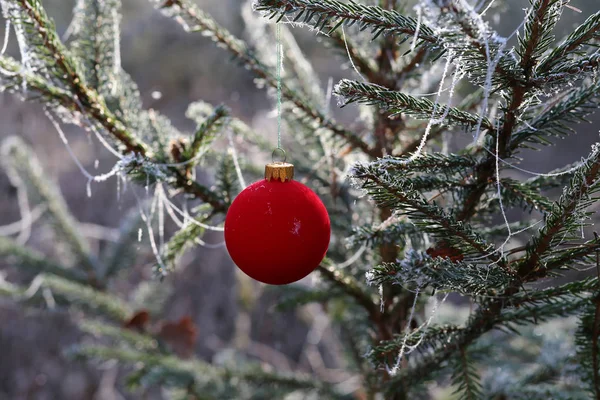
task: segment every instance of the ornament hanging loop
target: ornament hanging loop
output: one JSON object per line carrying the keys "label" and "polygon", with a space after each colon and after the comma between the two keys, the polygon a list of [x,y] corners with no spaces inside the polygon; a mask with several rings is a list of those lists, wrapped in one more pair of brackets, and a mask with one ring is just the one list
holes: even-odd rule
{"label": "ornament hanging loop", "polygon": [[[278,147],[272,152],[272,162],[265,166],[265,179],[269,181],[273,180],[280,180],[281,182],[292,181],[294,174],[294,168],[293,164],[287,163],[287,154],[282,148]],[[282,157],[278,160],[276,160],[276,153],[280,153]]]}
{"label": "ornament hanging loop", "polygon": [[[287,153],[280,147],[278,147],[273,151],[272,156],[272,162],[275,163],[285,163],[287,159]],[[276,153],[277,153],[279,152],[283,159],[284,160],[276,160]]]}

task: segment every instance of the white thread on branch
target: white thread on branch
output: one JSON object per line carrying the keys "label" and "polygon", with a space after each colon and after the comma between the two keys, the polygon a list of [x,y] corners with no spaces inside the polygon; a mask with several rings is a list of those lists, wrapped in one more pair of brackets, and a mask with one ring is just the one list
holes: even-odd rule
{"label": "white thread on branch", "polygon": [[366,79],[360,72],[356,66],[351,55],[346,37],[346,36],[343,24],[342,25],[341,29],[342,31],[342,35],[349,60],[352,67],[358,76],[360,76],[363,81],[366,81]]}
{"label": "white thread on branch", "polygon": [[357,261],[367,248],[367,247],[364,243],[356,252],[356,253],[342,263],[335,265],[336,268],[340,268],[342,269],[347,267],[351,265],[355,262]]}
{"label": "white thread on branch", "polygon": [[422,10],[422,6],[419,2],[414,8],[416,9],[417,15],[417,23],[414,34],[410,49],[411,52],[415,50],[417,43],[421,25],[422,21],[423,14]]}
{"label": "white thread on branch", "polygon": [[[155,196],[150,207],[150,215],[147,215],[144,211],[144,207],[134,189],[132,191],[137,202],[138,208],[142,221],[145,223],[147,230],[152,251],[158,264],[161,269],[166,270],[166,268],[156,244],[154,235],[154,231],[152,225],[152,218],[155,207],[157,201],[157,197]],[[141,227],[138,234],[139,241],[141,241]]]}
{"label": "white thread on branch", "polygon": [[[429,121],[425,131],[417,148],[413,154],[404,162],[409,163],[420,157],[425,146],[427,142],[429,135],[434,124],[442,123],[450,109],[449,104],[446,108],[441,118],[437,119],[435,117],[439,104],[439,99],[444,86],[445,79],[449,69],[452,59],[452,53],[448,54],[447,59],[442,75],[440,82],[439,88],[434,105],[432,116]],[[457,79],[453,79],[453,87],[456,85]],[[458,71],[457,71],[454,76],[456,78]],[[451,89],[451,94],[453,91],[452,87]]]}
{"label": "white thread on branch", "polygon": [[[512,237],[512,233],[504,205],[502,200],[500,171],[499,162],[499,148],[500,136],[499,125],[500,121],[498,120],[496,132],[495,170],[496,179],[497,193],[500,209],[503,218],[508,232],[508,237]],[[501,258],[503,255],[503,245],[501,248]]]}
{"label": "white thread on branch", "polygon": [[7,19],[5,25],[5,33],[3,43],[3,45],[0,51],[0,56],[4,55],[8,47],[9,41],[11,24],[10,19]]}
{"label": "white thread on branch", "polygon": [[64,144],[70,156],[80,171],[87,179],[86,189],[88,197],[91,197],[91,185],[92,181],[99,182],[105,181],[115,175],[121,170],[121,166],[118,162],[108,173],[97,175],[93,175],[88,172],[78,159],[70,145],[62,128],[58,122],[47,108],[44,108],[44,112],[58,133],[61,140]]}
{"label": "white thread on branch", "polygon": [[227,134],[229,145],[229,152],[232,158],[237,176],[239,183],[243,191],[247,186],[240,167],[238,155],[235,146],[233,136],[231,129],[227,128]]}

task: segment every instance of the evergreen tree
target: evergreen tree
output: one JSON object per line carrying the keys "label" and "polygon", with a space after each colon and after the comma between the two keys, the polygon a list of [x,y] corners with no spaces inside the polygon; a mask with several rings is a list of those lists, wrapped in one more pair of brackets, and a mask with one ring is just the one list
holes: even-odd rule
{"label": "evergreen tree", "polygon": [[[64,259],[54,262],[8,238],[0,238],[0,254],[14,265],[35,271],[39,298],[24,287],[3,282],[0,293],[36,305],[50,291],[58,303],[87,310],[82,329],[113,340],[113,345],[85,344],[71,352],[84,359],[113,359],[141,367],[128,378],[131,386],[160,384],[171,389],[172,398],[284,398],[289,393],[318,398],[414,399],[429,398],[434,387],[451,387],[461,399],[600,399],[600,290],[596,276],[559,285],[549,279],[572,269],[598,268],[599,238],[582,238],[582,231],[589,226],[600,185],[600,148],[596,144],[581,162],[522,181],[506,175],[530,152],[569,136],[600,104],[599,62],[600,11],[588,16],[566,37],[557,41],[554,30],[569,0],[532,0],[522,23],[510,38],[500,37],[485,20],[489,8],[475,7],[464,0],[422,0],[411,11],[395,0],[344,2],[333,0],[255,0],[255,15],[245,15],[253,46],[235,37],[189,0],[156,1],[155,6],[193,35],[206,36],[235,56],[273,95],[280,86],[288,142],[299,175],[311,182],[330,210],[334,237],[328,256],[318,268],[320,280],[315,287],[282,287],[281,309],[317,302],[328,305],[347,350],[350,371],[360,378],[359,388],[334,385],[307,376],[278,374],[255,366],[227,368],[183,358],[176,349],[161,345],[160,333],[122,328],[123,324],[136,325],[132,306],[110,295],[110,283],[117,272],[131,265],[131,246],[141,225],[147,230],[156,258],[156,276],[164,276],[176,267],[178,257],[208,229],[217,229],[244,180],[259,177],[258,166],[239,165],[237,158],[214,147],[214,139],[228,131],[268,153],[275,147],[224,107],[201,102],[190,105],[188,115],[199,123],[192,135],[180,132],[154,110],[143,110],[137,86],[120,65],[120,0],[77,0],[70,39],[61,41],[40,0],[0,0],[3,14],[14,28],[22,57],[0,56],[1,89],[41,103],[57,129],[70,122],[90,131],[120,159],[109,174],[95,177],[85,173],[90,183],[112,177],[135,181],[155,192],[150,210],[128,220],[118,243],[97,256],[82,239],[59,193],[48,181],[30,149],[16,137],[4,141],[1,160],[12,181],[45,208],[44,214],[63,246]],[[360,80],[343,79],[333,90],[345,105],[357,102],[362,122],[351,128],[338,123],[327,109],[327,95],[287,26],[292,23],[319,31],[330,48],[348,60]],[[433,315],[450,293],[458,293],[472,301],[471,313],[462,321],[436,322]],[[182,197],[191,202],[190,215],[176,215],[181,229],[163,244],[155,241],[154,232],[162,226],[162,212],[177,213],[173,202]],[[202,160],[218,161],[215,187],[206,187],[195,179],[196,168]],[[563,335],[542,343],[535,327],[561,323]],[[278,81],[274,41],[277,35],[285,47],[283,77]],[[513,342],[519,333],[529,345],[542,347],[538,353],[524,352]],[[510,223],[506,211],[523,208],[525,217]],[[450,136],[468,144],[449,148]],[[512,246],[514,238],[523,238],[524,246]],[[576,328],[565,319],[576,315]],[[574,344],[569,338],[569,328],[576,332]],[[256,17],[261,12],[270,22]]]}

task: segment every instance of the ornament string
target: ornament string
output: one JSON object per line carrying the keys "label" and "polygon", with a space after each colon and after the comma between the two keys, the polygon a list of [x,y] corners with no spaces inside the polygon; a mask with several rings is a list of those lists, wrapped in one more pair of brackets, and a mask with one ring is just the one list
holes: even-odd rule
{"label": "ornament string", "polygon": [[273,154],[279,149],[285,154],[282,148],[281,138],[282,134],[282,75],[283,53],[281,39],[281,29],[280,24],[278,21],[276,24],[276,42],[277,62],[276,71],[277,93],[277,147]]}

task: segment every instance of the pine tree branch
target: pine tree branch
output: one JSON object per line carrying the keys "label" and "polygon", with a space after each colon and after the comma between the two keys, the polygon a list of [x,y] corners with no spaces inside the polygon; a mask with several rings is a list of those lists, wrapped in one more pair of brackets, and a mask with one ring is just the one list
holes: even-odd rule
{"label": "pine tree branch", "polygon": [[418,287],[419,289],[430,288],[437,290],[456,292],[466,296],[490,296],[502,292],[512,280],[512,275],[506,272],[501,268],[484,264],[477,264],[452,260],[448,258],[434,257],[412,250],[405,251],[405,257],[397,263],[386,263],[373,268],[368,272],[367,279],[370,284],[377,285],[386,284],[408,285]]}
{"label": "pine tree branch", "polygon": [[530,143],[549,144],[548,136],[564,137],[577,131],[571,125],[582,122],[587,122],[586,118],[597,109],[598,103],[600,100],[600,81],[567,91],[560,95],[557,99],[549,101],[548,105],[540,112],[539,116],[532,119],[530,123],[518,130],[514,133],[509,147],[511,151],[515,150],[525,142]]}
{"label": "pine tree branch", "polygon": [[363,244],[374,248],[383,245],[400,245],[404,246],[409,240],[413,247],[424,243],[424,235],[417,226],[410,222],[401,220],[400,218],[394,219],[382,222],[379,226],[368,227],[362,226],[354,228],[353,235],[347,239],[350,245],[356,245]]}
{"label": "pine tree branch", "polygon": [[[467,347],[484,334],[495,328],[497,324],[514,323],[518,324],[529,323],[537,319],[542,320],[558,315],[569,316],[590,302],[589,297],[583,295],[591,289],[598,287],[598,280],[594,278],[578,282],[572,282],[561,286],[528,293],[507,293],[499,298],[483,304],[477,312],[471,316],[466,326],[450,332],[450,337],[446,339],[433,351],[428,353],[412,367],[403,370],[386,384],[386,391],[393,392],[406,385],[415,384],[425,379],[443,363],[456,354],[459,349]],[[568,304],[555,300],[561,297],[570,298]],[[516,308],[526,303],[531,304],[527,309]],[[546,304],[546,307],[539,308],[532,306],[538,303]],[[511,307],[508,313],[503,313],[504,307]]]}
{"label": "pine tree branch", "polygon": [[508,178],[503,178],[500,180],[501,190],[501,196],[503,197],[504,205],[515,204],[521,203],[521,205],[526,205],[532,208],[545,212],[549,211],[553,202],[546,197],[541,195],[538,190],[516,180]]}
{"label": "pine tree branch", "polygon": [[111,320],[120,323],[126,320],[132,313],[127,304],[114,296],[85,285],[80,284],[73,281],[65,279],[55,275],[46,273],[39,275],[42,287],[50,289],[54,297],[71,305],[84,308],[105,316]]}
{"label": "pine tree branch", "polygon": [[[380,207],[392,207],[402,209],[404,213],[410,214],[418,225],[427,231],[446,240],[452,239],[453,243],[461,247],[461,250],[469,252],[492,259],[495,264],[498,260],[490,254],[490,246],[471,229],[469,225],[456,220],[452,215],[448,215],[439,207],[428,203],[418,192],[410,191],[404,191],[402,183],[391,180],[384,175],[377,174],[376,170],[371,167],[362,165],[355,165],[353,172],[354,176],[364,181],[363,188],[367,190]],[[505,262],[501,259],[499,262],[502,267],[506,268]]]}
{"label": "pine tree branch", "polygon": [[133,264],[137,250],[136,245],[138,241],[139,230],[144,225],[139,210],[136,208],[128,213],[122,220],[119,229],[119,234],[118,241],[111,246],[107,247],[102,254],[105,267],[101,274],[101,279],[105,280],[116,275],[116,273]]}
{"label": "pine tree branch", "polygon": [[0,81],[8,91],[19,93],[23,88],[27,88],[29,92],[32,92],[42,100],[48,103],[62,106],[72,111],[76,109],[71,93],[50,83],[40,75],[32,72],[26,71],[22,64],[21,64],[11,57],[4,55],[0,57]]}
{"label": "pine tree branch", "polygon": [[587,385],[589,394],[595,398],[600,400],[600,344],[599,340],[600,334],[600,295],[597,290],[589,300],[580,318],[579,325],[575,335],[575,342],[577,346],[576,358],[580,367],[580,372],[581,380]]}
{"label": "pine tree branch", "polygon": [[[234,134],[238,135],[264,150],[272,150],[272,143],[265,139],[264,135],[261,134],[252,129],[250,126],[240,119],[232,116],[230,118],[229,125],[233,131]],[[203,101],[198,101],[190,104],[186,112],[186,116],[200,124],[208,117],[215,112],[216,107],[215,107],[208,103]]]}
{"label": "pine tree branch", "polygon": [[53,55],[55,64],[61,72],[65,83],[76,97],[74,101],[76,111],[93,116],[95,120],[102,124],[107,131],[116,138],[126,147],[127,151],[144,154],[149,153],[146,145],[133,136],[106,106],[102,98],[92,89],[86,86],[84,77],[82,77],[76,64],[71,58],[59,39],[54,29],[50,26],[48,18],[38,0],[15,0],[33,23],[33,27],[49,53]]}
{"label": "pine tree branch", "polygon": [[287,15],[294,16],[293,20],[298,21],[304,16],[303,23],[323,31],[327,26],[330,32],[335,30],[343,24],[352,25],[358,22],[360,30],[371,29],[375,39],[383,33],[395,35],[403,34],[412,37],[417,33],[418,39],[433,44],[437,42],[437,37],[432,29],[422,23],[417,31],[418,22],[414,18],[405,16],[394,10],[390,10],[375,6],[369,6],[352,1],[346,4],[336,0],[258,0],[254,3],[257,11],[264,11],[276,15],[281,13],[282,17]]}
{"label": "pine tree branch", "polygon": [[558,21],[563,5],[563,0],[535,0],[532,5],[532,9],[528,12],[528,17],[525,24],[524,35],[520,41],[520,45],[517,51],[521,58],[520,63],[521,67],[524,71],[525,79],[528,80],[532,77],[540,58],[553,41],[552,30]]}
{"label": "pine tree branch", "polygon": [[206,390],[210,391],[210,386],[216,378],[227,385],[231,379],[240,380],[257,385],[274,385],[293,390],[317,390],[323,395],[332,397],[336,399],[342,399],[341,395],[337,394],[328,384],[298,375],[292,375],[288,376],[267,372],[259,368],[250,368],[237,370],[215,366],[196,360],[183,360],[174,356],[149,353],[133,350],[128,350],[104,346],[95,345],[81,347],[73,349],[70,354],[74,357],[88,359],[88,358],[105,360],[114,359],[130,364],[142,364],[148,368],[157,368],[165,374],[173,373],[179,375],[183,373],[187,375],[197,383],[206,385]]}
{"label": "pine tree branch", "polygon": [[78,283],[85,284],[90,284],[88,277],[78,269],[65,267],[50,260],[45,256],[33,250],[15,243],[13,240],[0,236],[0,258],[9,261],[11,266],[19,267],[37,274],[47,272]]}
{"label": "pine tree branch", "polygon": [[[512,59],[507,53],[499,54],[503,49],[503,45],[496,38],[495,32],[491,30],[481,17],[473,8],[467,9],[468,3],[456,1],[439,2],[441,19],[438,23],[442,26],[446,26],[449,32],[441,36],[447,48],[461,55],[471,74],[471,79],[477,84],[485,84],[485,79],[489,69],[492,65],[494,69],[491,78],[492,83],[500,87],[512,87],[520,81],[519,75],[520,71],[516,68]],[[448,29],[453,25],[457,25],[459,29]],[[481,19],[480,24],[476,19]]]}
{"label": "pine tree branch", "polygon": [[73,14],[73,20],[70,26],[72,30],[72,42],[70,47],[74,55],[82,64],[87,86],[95,90],[105,99],[116,93],[120,78],[121,68],[119,60],[120,56],[120,41],[112,39],[120,35],[119,27],[121,20],[121,0],[100,1],[96,0],[77,0]]}
{"label": "pine tree branch", "polygon": [[[376,105],[381,108],[391,112],[391,118],[400,114],[412,116],[416,118],[429,120],[433,119],[444,125],[457,125],[469,128],[473,128],[479,125],[479,117],[464,111],[444,105],[438,105],[425,98],[419,98],[400,92],[390,90],[381,86],[344,79],[335,88],[335,94],[344,98],[345,105],[356,102],[372,105]],[[486,129],[494,129],[491,123],[487,118],[483,118],[481,126]]]}
{"label": "pine tree branch", "polygon": [[435,152],[437,153],[425,153],[408,163],[408,156],[402,157],[388,156],[372,162],[369,165],[391,173],[402,171],[404,177],[405,176],[421,173],[426,174],[443,174],[450,176],[464,172],[464,171],[477,165],[477,160],[473,157],[469,155],[444,154]]}
{"label": "pine tree branch", "polygon": [[[468,112],[473,111],[480,103],[482,98],[483,90],[479,89],[463,99],[456,108]],[[422,138],[419,136],[407,145],[403,146],[400,153],[393,152],[393,155],[399,157],[408,157],[418,149],[421,144]],[[448,127],[444,126],[437,126],[432,128],[427,140],[428,142],[438,138],[442,134],[448,131]]]}
{"label": "pine tree branch", "polygon": [[538,235],[528,243],[528,256],[518,265],[518,274],[522,279],[526,278],[533,272],[540,268],[539,274],[545,272],[545,267],[540,265],[540,259],[555,245],[555,240],[565,228],[569,230],[569,224],[573,224],[579,215],[579,211],[589,203],[587,199],[598,189],[598,180],[600,176],[600,150],[599,146],[594,146],[593,151],[572,179],[568,190],[554,206],[551,213],[546,219],[546,223]]}
{"label": "pine tree branch", "polygon": [[[194,221],[186,222],[184,226],[173,235],[167,243],[163,252],[163,261],[166,267],[173,270],[177,261],[191,245],[197,242],[199,237],[204,234],[205,230],[204,225],[211,216],[209,213],[195,218]],[[162,270],[162,266],[157,266],[160,276],[166,275],[167,271]]]}
{"label": "pine tree branch", "polygon": [[416,350],[423,354],[427,354],[430,351],[435,351],[445,343],[454,334],[462,329],[454,325],[443,325],[439,326],[431,326],[425,329],[412,331],[401,335],[397,334],[390,340],[384,340],[373,346],[367,355],[368,359],[376,366],[384,366],[390,356],[395,356],[400,352],[402,348],[408,349],[417,346]]}
{"label": "pine tree branch", "polygon": [[[222,105],[218,105],[213,111],[211,115],[207,116],[205,120],[198,126],[194,134],[191,142],[182,161],[188,161],[197,158],[202,149],[203,153],[216,137],[216,135],[229,121],[230,110],[226,107]],[[187,164],[186,168],[189,170],[194,164]]]}
{"label": "pine tree branch", "polygon": [[582,46],[591,45],[593,41],[600,39],[600,11],[591,15],[566,38],[560,45],[555,48],[539,63],[538,70],[542,73],[547,73],[552,70],[560,68],[560,64],[564,62],[565,58],[570,55],[577,54]]}
{"label": "pine tree branch", "polygon": [[350,296],[356,300],[358,304],[364,308],[370,316],[375,316],[379,314],[379,308],[374,302],[372,296],[361,288],[361,287],[354,277],[346,274],[332,266],[321,264],[317,269],[326,280],[330,282],[335,286],[338,287]]}
{"label": "pine tree branch", "polygon": [[[263,79],[273,88],[277,88],[277,79],[269,68],[261,63],[252,53],[244,42],[234,36],[218,24],[208,15],[187,0],[173,0],[166,3],[162,2],[161,7],[167,11],[167,16],[180,16],[178,20],[187,31],[194,32],[201,32],[207,35],[215,42],[226,48],[248,68],[256,74],[259,78]],[[315,123],[329,130],[334,134],[345,140],[351,145],[369,155],[376,157],[376,152],[356,134],[346,129],[314,107],[298,93],[289,88],[283,81],[281,87],[283,97],[290,102]]]}
{"label": "pine tree branch", "polygon": [[[152,153],[148,146],[133,135],[127,128],[107,107],[102,97],[94,90],[86,86],[84,77],[80,73],[77,65],[72,59],[62,44],[38,0],[17,0],[20,7],[32,23],[35,34],[39,37],[42,44],[52,58],[70,94],[63,93],[63,89],[55,87],[44,79],[29,71],[24,70],[23,66],[16,67],[10,59],[4,57],[0,58],[0,68],[10,67],[8,72],[13,71],[22,76],[16,80],[26,83],[29,86],[33,86],[36,91],[49,96],[58,95],[57,99],[70,110],[89,116],[96,121],[124,146],[127,152],[133,152],[146,157],[152,157]],[[176,185],[188,193],[192,194],[212,205],[219,211],[225,211],[224,204],[207,189],[198,183],[187,179],[177,168],[169,168],[170,172],[175,178]],[[9,73],[8,80],[15,80],[13,73]],[[14,23],[20,23],[17,19]],[[0,69],[0,73],[6,74]]]}
{"label": "pine tree branch", "polygon": [[481,392],[481,388],[477,374],[477,371],[474,364],[469,360],[466,348],[460,348],[456,367],[452,378],[453,384],[457,386],[455,393],[460,393],[462,394],[461,398],[468,400],[473,400],[480,399],[482,394]]}
{"label": "pine tree branch", "polygon": [[0,161],[7,173],[12,183],[17,187],[23,187],[39,201],[47,206],[46,218],[50,219],[54,232],[61,243],[67,246],[70,252],[92,278],[96,278],[100,267],[98,261],[91,251],[89,244],[79,231],[77,222],[70,212],[59,190],[45,174],[43,169],[34,154],[32,149],[19,138],[14,136],[5,139],[0,145]]}
{"label": "pine tree branch", "polygon": [[[40,76],[32,73],[24,72],[22,67],[12,59],[4,56],[0,56],[0,74],[2,74],[2,68],[12,73],[9,76],[1,78],[14,82],[12,86],[16,92],[24,83],[28,89],[40,94],[43,100],[53,103],[57,103],[69,110],[92,116],[97,122],[104,126],[122,126],[120,122],[101,112],[93,114],[89,108],[79,108],[83,104],[75,99],[72,94],[62,89],[51,85],[44,79]],[[222,212],[226,210],[225,204],[207,188],[195,181],[188,179],[177,167],[169,167],[168,169],[175,180],[175,187],[180,189],[213,206],[217,211]],[[147,153],[140,151],[138,154],[146,155]]]}
{"label": "pine tree branch", "polygon": [[586,296],[591,292],[599,288],[599,282],[597,277],[589,277],[578,281],[571,282],[561,285],[544,289],[523,291],[516,293],[504,302],[507,307],[512,307],[517,308],[523,305],[533,305],[541,303],[550,303],[558,300],[562,297],[578,297],[582,298]]}
{"label": "pine tree branch", "polygon": [[[581,245],[556,249],[551,252],[544,260],[545,268],[541,272],[545,273],[551,271],[559,269],[574,268],[577,262],[589,265],[595,263],[594,255],[600,250],[600,242],[593,240]],[[530,280],[534,277],[530,276]]]}

